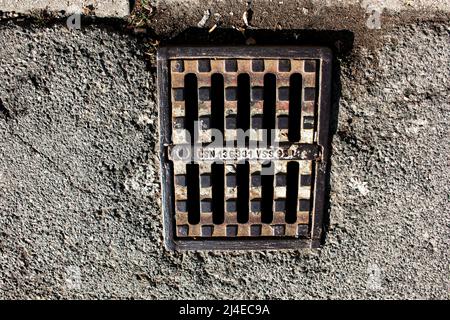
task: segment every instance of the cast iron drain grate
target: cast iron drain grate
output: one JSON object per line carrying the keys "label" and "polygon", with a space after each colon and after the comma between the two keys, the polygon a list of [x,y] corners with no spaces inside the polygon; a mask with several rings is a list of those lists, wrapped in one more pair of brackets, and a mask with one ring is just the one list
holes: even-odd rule
{"label": "cast iron drain grate", "polygon": [[331,67],[331,53],[327,48],[314,47],[162,47],[158,53],[158,89],[160,109],[160,132],[165,244],[170,249],[270,249],[316,247],[320,244],[324,206],[325,171],[328,154],[328,131]]}

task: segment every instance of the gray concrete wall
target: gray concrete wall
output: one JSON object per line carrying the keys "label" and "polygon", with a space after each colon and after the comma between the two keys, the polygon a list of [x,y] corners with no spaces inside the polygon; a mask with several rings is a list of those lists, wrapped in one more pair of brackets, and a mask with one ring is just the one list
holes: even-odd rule
{"label": "gray concrete wall", "polygon": [[403,23],[393,23],[376,34],[377,44],[372,46],[356,37],[352,54],[341,58],[334,77],[335,99],[333,107],[337,120],[332,146],[330,227],[324,247],[318,250],[267,252],[168,252],[162,246],[162,223],[157,152],[157,107],[153,56],[147,54],[150,40],[102,25],[83,26],[80,30],[67,30],[64,23],[46,26],[12,22],[0,22],[0,135],[0,298],[293,298],[448,298],[449,260],[448,242],[450,177],[448,165],[449,143],[449,21],[421,18]]}

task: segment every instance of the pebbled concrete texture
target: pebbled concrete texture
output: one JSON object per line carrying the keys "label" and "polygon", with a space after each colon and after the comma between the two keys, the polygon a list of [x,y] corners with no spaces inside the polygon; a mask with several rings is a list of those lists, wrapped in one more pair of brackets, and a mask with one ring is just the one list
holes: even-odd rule
{"label": "pebbled concrete texture", "polygon": [[449,162],[449,120],[450,29],[447,23],[419,22],[395,27],[384,33],[382,45],[373,51],[360,46],[354,56],[340,60],[340,73],[334,77],[335,87],[340,93],[333,106],[338,118],[332,144],[330,226],[324,246],[319,250],[268,252],[167,252],[163,247],[157,150],[157,111],[154,68],[147,63],[147,47],[142,38],[106,27],[93,25],[70,31],[61,25],[41,26],[19,25],[10,22],[0,25],[0,38],[3,45],[0,50],[0,298],[134,298],[143,299],[214,298],[283,299],[328,298],[448,299],[450,202]]}
{"label": "pebbled concrete texture", "polygon": [[87,15],[94,15],[100,17],[126,17],[130,12],[130,2],[127,0],[69,0],[65,1],[55,0],[0,0],[0,11],[7,12],[13,12],[23,14],[32,14],[38,11],[44,10],[54,14],[70,15],[76,13],[81,13]]}

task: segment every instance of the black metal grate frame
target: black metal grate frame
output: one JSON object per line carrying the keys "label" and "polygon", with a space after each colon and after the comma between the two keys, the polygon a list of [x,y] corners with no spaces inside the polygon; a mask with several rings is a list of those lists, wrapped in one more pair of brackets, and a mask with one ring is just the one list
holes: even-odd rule
{"label": "black metal grate frame", "polygon": [[[158,53],[158,91],[160,110],[160,138],[165,242],[168,249],[270,249],[316,247],[320,244],[323,220],[325,171],[327,166],[331,68],[331,52],[325,47],[162,47]],[[194,121],[200,121],[198,143],[205,146],[212,141],[212,128],[223,133],[223,145],[238,140],[239,129],[250,130],[248,141],[267,141],[269,149],[280,155],[267,162],[246,158],[238,162],[236,158],[226,158],[223,162],[199,161],[187,163],[170,155],[174,147],[191,145],[193,141],[183,133],[194,133]],[[264,129],[273,129],[273,135],[268,137],[263,134]]]}

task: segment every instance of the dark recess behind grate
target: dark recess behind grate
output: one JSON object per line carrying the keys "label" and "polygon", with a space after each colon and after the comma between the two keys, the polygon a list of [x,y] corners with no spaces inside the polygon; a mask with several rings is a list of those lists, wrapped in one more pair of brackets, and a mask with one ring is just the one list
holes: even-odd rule
{"label": "dark recess behind grate", "polygon": [[238,164],[236,166],[237,190],[237,221],[240,223],[248,223],[249,211],[249,166],[248,161],[244,163]]}
{"label": "dark recess behind grate", "polygon": [[[300,123],[301,115],[300,108],[297,107],[301,101],[301,91],[302,79],[300,74],[296,73],[296,74],[291,75],[290,79],[289,90],[289,119],[288,138],[290,142],[296,142],[300,140]],[[317,118],[317,114],[315,117]]]}
{"label": "dark recess behind grate", "polygon": [[[236,120],[237,124],[237,128],[241,129],[245,131],[249,129],[250,125],[250,78],[248,74],[242,74],[238,75],[237,84],[237,118]],[[245,146],[248,146],[248,140],[246,136]]]}
{"label": "dark recess behind grate", "polygon": [[274,74],[269,73],[264,76],[263,113],[263,128],[267,130],[266,142],[269,147],[273,144],[273,137],[270,131],[275,128],[275,118],[276,96],[276,78]]}
{"label": "dark recess behind grate", "polygon": [[261,176],[262,193],[261,214],[261,219],[263,223],[271,223],[273,218],[273,192],[274,194],[273,184],[274,176],[268,171],[272,170],[272,162],[262,165],[262,169],[267,171],[265,172],[271,174],[266,174]]}
{"label": "dark recess behind grate", "polygon": [[225,29],[217,28],[214,32],[210,33],[207,29],[199,28],[188,28],[169,39],[161,39],[161,45],[184,45],[189,44],[190,46],[201,45],[213,45],[217,46],[224,45],[228,46],[233,45],[245,45],[247,40],[250,38],[254,39],[257,45],[287,45],[292,46],[296,45],[309,46],[326,46],[333,50],[334,57],[343,58],[350,55],[353,48],[354,38],[353,32],[346,30],[314,30],[292,29],[286,30],[248,29],[243,32],[233,29]]}
{"label": "dark recess behind grate", "polygon": [[187,205],[188,219],[191,224],[198,224],[200,220],[200,205],[199,198],[200,200],[199,187],[199,165],[197,164],[191,163],[186,165],[187,178],[186,183],[187,181],[187,192],[188,200],[186,204]]}
{"label": "dark recess behind grate", "polygon": [[287,189],[286,212],[286,222],[291,223],[295,222],[297,209],[297,199],[299,180],[299,163],[290,161],[287,165],[287,175],[286,179],[287,179],[286,185]]}
{"label": "dark recess behind grate", "polygon": [[184,90],[183,94],[185,102],[186,108],[185,129],[189,132],[191,139],[191,143],[194,143],[194,124],[198,119],[198,97],[197,78],[195,74],[187,74],[185,78],[184,85]]}

